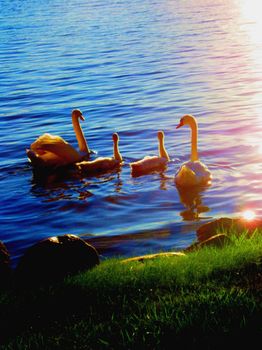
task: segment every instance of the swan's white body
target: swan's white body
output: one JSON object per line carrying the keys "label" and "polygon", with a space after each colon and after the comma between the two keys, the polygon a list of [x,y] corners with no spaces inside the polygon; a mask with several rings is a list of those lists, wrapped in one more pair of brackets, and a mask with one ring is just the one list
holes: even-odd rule
{"label": "swan's white body", "polygon": [[176,184],[181,186],[185,186],[204,185],[210,183],[211,179],[211,174],[206,165],[199,161],[189,161],[181,165],[181,167],[175,177]]}
{"label": "swan's white body", "polygon": [[112,134],[113,144],[113,157],[99,157],[92,161],[87,161],[77,162],[76,165],[77,169],[81,172],[84,172],[88,174],[92,174],[97,173],[104,172],[112,170],[121,165],[123,160],[118,148],[119,137],[117,133]]}
{"label": "swan's white body", "polygon": [[159,171],[164,170],[167,164],[170,160],[169,156],[165,148],[164,143],[164,132],[159,130],[158,134],[158,138],[159,144],[158,143],[159,156],[147,156],[140,160],[135,162],[130,163],[131,171],[131,175],[134,177],[144,175],[154,171]]}
{"label": "swan's white body", "polygon": [[33,166],[38,167],[56,167],[68,165],[79,161],[84,158],[89,156],[90,152],[78,119],[85,120],[80,110],[72,110],[72,122],[78,143],[79,147],[79,152],[72,146],[62,138],[59,136],[46,133],[39,137],[36,141],[31,144],[30,149],[27,149],[26,152],[29,160]]}
{"label": "swan's white body", "polygon": [[187,186],[206,185],[210,183],[212,176],[206,165],[201,162],[198,157],[197,144],[198,132],[198,128],[196,119],[191,115],[186,115],[181,118],[180,123],[177,127],[178,128],[184,125],[189,125],[191,129],[191,157],[190,161],[183,163],[181,167],[178,171],[175,176],[175,181],[177,185],[182,186]]}

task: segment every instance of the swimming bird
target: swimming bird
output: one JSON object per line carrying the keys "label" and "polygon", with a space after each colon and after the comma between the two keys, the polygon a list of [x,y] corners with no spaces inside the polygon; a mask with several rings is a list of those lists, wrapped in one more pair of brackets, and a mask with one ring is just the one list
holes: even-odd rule
{"label": "swimming bird", "polygon": [[116,132],[112,135],[113,143],[113,157],[99,157],[94,160],[90,161],[86,161],[78,162],[75,164],[77,169],[81,172],[90,173],[92,174],[97,173],[109,171],[114,169],[118,167],[122,164],[123,160],[121,153],[120,153],[118,144],[119,142],[119,136]]}
{"label": "swimming bird", "polygon": [[164,141],[164,133],[163,131],[159,131],[157,135],[158,137],[158,147],[159,155],[157,156],[147,156],[142,159],[135,162],[130,163],[131,171],[131,175],[134,177],[141,176],[139,175],[144,175],[153,171],[159,171],[164,170],[167,164],[170,160],[169,156],[165,148]]}
{"label": "swimming bird", "polygon": [[195,117],[191,115],[185,115],[180,119],[180,123],[176,126],[176,129],[188,124],[191,129],[191,156],[190,160],[182,164],[175,176],[175,181],[177,185],[181,186],[185,186],[204,185],[210,184],[212,177],[211,173],[205,164],[200,161],[198,157],[197,145],[198,137],[198,128],[197,121]]}
{"label": "swimming bird", "polygon": [[90,152],[81,127],[79,121],[80,118],[83,122],[85,119],[81,111],[75,108],[72,112],[72,122],[78,144],[80,150],[78,151],[66,141],[59,136],[46,133],[39,137],[36,141],[31,144],[30,149],[27,149],[26,152],[29,160],[34,167],[56,167],[68,165],[79,161],[89,156]]}

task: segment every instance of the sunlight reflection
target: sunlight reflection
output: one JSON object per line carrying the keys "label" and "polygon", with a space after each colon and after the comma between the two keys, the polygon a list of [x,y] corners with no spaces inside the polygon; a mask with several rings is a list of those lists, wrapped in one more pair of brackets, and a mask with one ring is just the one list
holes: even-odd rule
{"label": "sunlight reflection", "polygon": [[261,5],[261,1],[257,0],[252,0],[252,4],[247,0],[243,0],[239,2],[241,17],[241,28],[245,33],[248,37],[251,45],[249,53],[253,61],[254,69],[256,72],[261,71],[257,68],[261,67],[262,51],[262,47],[261,34],[262,28]]}
{"label": "sunlight reflection", "polygon": [[256,129],[250,131],[253,131],[246,136],[249,144],[255,147],[254,150],[256,154],[261,157],[262,149],[260,138],[262,127],[262,122],[261,85],[262,59],[262,45],[261,34],[262,28],[261,5],[261,1],[257,0],[250,1],[246,0],[237,1],[240,17],[240,33],[244,34],[247,37],[249,44],[246,48],[249,70],[248,68],[249,79],[247,80],[248,84],[246,94],[244,94],[245,104],[251,106],[250,115],[250,121],[253,114],[256,118],[255,124],[250,126],[256,125]]}
{"label": "sunlight reflection", "polygon": [[242,216],[245,220],[250,221],[254,219],[255,219],[256,215],[254,211],[250,210],[244,210],[246,211],[242,212]]}
{"label": "sunlight reflection", "polygon": [[260,12],[261,6],[261,1],[259,0],[253,0],[251,4],[249,0],[243,0],[239,2],[241,13],[243,18],[247,20],[247,24],[249,25],[248,35],[249,35],[251,40],[255,43],[261,43],[261,35],[262,25],[261,10]]}

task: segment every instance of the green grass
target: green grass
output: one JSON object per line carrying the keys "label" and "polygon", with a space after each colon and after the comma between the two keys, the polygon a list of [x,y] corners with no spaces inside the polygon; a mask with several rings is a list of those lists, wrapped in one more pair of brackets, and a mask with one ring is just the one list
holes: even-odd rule
{"label": "green grass", "polygon": [[215,349],[227,344],[230,338],[236,341],[247,339],[251,339],[262,334],[262,234],[258,231],[249,239],[231,234],[232,243],[223,248],[207,247],[187,254],[183,257],[164,257],[142,262],[122,263],[120,259],[110,259],[103,262],[93,270],[71,277],[56,285],[29,291],[17,291],[11,289],[0,294],[0,316],[2,349],[167,349],[175,349],[174,345]]}

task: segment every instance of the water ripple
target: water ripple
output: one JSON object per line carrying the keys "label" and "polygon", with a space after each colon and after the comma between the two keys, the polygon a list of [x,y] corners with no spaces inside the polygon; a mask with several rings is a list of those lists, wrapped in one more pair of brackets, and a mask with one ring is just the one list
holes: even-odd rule
{"label": "water ripple", "polygon": [[[94,0],[50,1],[16,1],[1,4],[0,39],[1,88],[0,101],[1,106],[0,117],[1,157],[0,161],[1,237],[10,250],[14,264],[28,246],[50,235],[73,233],[93,242],[104,256],[119,254],[129,256],[153,251],[185,248],[195,239],[195,229],[204,222],[220,216],[238,216],[243,208],[250,207],[261,215],[260,196],[261,170],[261,84],[262,78],[261,61],[262,53],[261,40],[254,36],[256,27],[255,18],[247,18],[240,2],[210,1],[191,2],[183,1],[135,1],[128,3],[124,0],[110,2]],[[25,150],[40,135],[47,132],[62,136],[77,149],[77,143],[71,122],[71,110],[79,107],[86,116],[86,122],[81,124],[90,147],[98,152],[95,156],[112,156],[112,132],[118,132],[120,136],[119,146],[125,162],[120,172],[91,177],[67,176],[35,177],[27,160]],[[207,189],[186,194],[178,192],[174,182],[174,176],[180,165],[190,157],[190,132],[188,128],[175,129],[180,119],[186,112],[195,115],[199,123],[199,154],[202,161],[209,166],[213,176],[212,185]],[[132,178],[129,163],[145,156],[158,154],[157,133],[160,129],[165,131],[165,144],[172,160],[164,174],[151,174],[144,177]]]}

